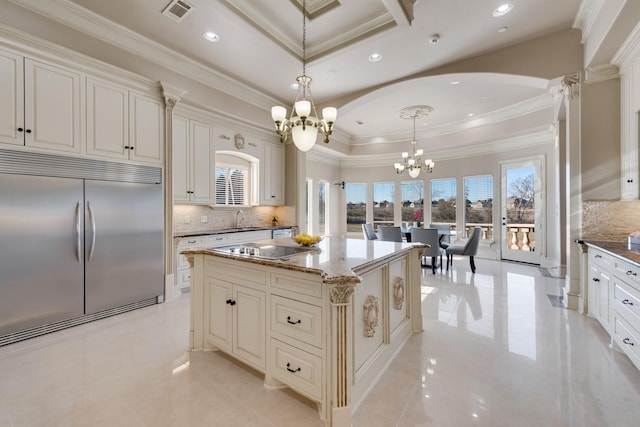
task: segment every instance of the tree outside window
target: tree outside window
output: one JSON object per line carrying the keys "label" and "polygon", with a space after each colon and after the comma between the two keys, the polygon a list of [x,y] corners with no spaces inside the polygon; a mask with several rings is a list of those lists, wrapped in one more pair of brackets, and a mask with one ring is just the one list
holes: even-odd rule
{"label": "tree outside window", "polygon": [[454,231],[456,227],[456,181],[455,177],[450,179],[437,179],[431,180],[431,223],[444,224],[449,224]]}

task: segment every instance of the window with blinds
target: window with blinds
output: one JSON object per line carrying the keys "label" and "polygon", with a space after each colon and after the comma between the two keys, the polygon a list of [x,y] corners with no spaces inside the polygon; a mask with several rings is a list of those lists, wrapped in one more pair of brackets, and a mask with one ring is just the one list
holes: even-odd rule
{"label": "window with blinds", "polygon": [[217,165],[215,169],[215,190],[216,204],[233,206],[242,205],[248,205],[248,180],[249,172],[247,168],[242,168],[235,166],[229,166]]}

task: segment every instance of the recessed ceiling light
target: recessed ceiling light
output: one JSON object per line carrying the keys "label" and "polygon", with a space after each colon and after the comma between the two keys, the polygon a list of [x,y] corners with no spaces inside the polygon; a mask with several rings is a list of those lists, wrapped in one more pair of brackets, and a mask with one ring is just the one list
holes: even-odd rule
{"label": "recessed ceiling light", "polygon": [[370,62],[377,62],[381,60],[382,59],[382,55],[379,53],[373,53],[369,55],[368,60]]}
{"label": "recessed ceiling light", "polygon": [[451,85],[458,85],[462,82],[458,81],[452,81],[448,83]]}
{"label": "recessed ceiling light", "polygon": [[472,117],[475,115],[473,113],[469,113],[468,115],[467,113],[467,117]]}
{"label": "recessed ceiling light", "polygon": [[209,41],[214,42],[220,41],[220,36],[217,34],[213,32],[208,31],[203,34],[203,37]]}
{"label": "recessed ceiling light", "polygon": [[513,9],[513,5],[509,3],[504,3],[496,8],[493,12],[493,16],[496,17],[502,16],[508,13]]}
{"label": "recessed ceiling light", "polygon": [[500,33],[503,33],[507,31],[508,29],[508,27],[504,26],[506,27],[502,27],[498,29],[499,34]]}

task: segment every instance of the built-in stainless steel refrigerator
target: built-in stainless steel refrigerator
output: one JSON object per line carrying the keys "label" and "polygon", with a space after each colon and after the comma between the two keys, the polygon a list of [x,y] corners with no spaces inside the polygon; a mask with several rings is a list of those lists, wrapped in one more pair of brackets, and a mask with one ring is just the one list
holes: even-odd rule
{"label": "built-in stainless steel refrigerator", "polygon": [[0,150],[0,345],[6,344],[135,308],[162,301],[164,292],[162,172],[160,168],[6,150]]}

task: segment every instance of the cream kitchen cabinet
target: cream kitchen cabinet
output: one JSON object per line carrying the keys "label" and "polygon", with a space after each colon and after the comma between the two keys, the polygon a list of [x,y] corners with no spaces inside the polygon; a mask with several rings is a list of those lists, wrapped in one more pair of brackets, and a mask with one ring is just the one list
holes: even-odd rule
{"label": "cream kitchen cabinet", "polygon": [[636,264],[616,259],[613,280],[613,285],[611,299],[612,303],[612,317],[611,330],[612,340],[630,359],[639,370],[640,368],[640,267]]}
{"label": "cream kitchen cabinet", "polygon": [[160,100],[129,90],[122,86],[92,78],[87,78],[86,102],[87,110],[87,154],[126,160],[161,164],[163,157],[163,108]]}
{"label": "cream kitchen cabinet", "polygon": [[215,187],[213,178],[215,166],[215,152],[213,146],[213,129],[212,125],[185,117],[174,113],[172,125],[173,161],[173,202],[180,202],[206,204],[215,204]]}
{"label": "cream kitchen cabinet", "polygon": [[67,69],[31,59],[6,51],[0,51],[0,142],[17,145],[67,152],[81,153],[81,77],[79,73]]}
{"label": "cream kitchen cabinet", "polygon": [[283,205],[285,201],[284,198],[284,169],[285,165],[284,154],[284,146],[279,143],[272,143],[265,141],[264,146],[261,180],[261,204],[266,205]]}
{"label": "cream kitchen cabinet", "polygon": [[[265,276],[258,271],[251,272],[252,268],[242,269],[230,265],[222,271],[210,271],[206,274],[204,294],[205,302],[205,338],[208,343],[230,353],[263,372],[266,367],[266,333],[265,329],[266,311]],[[243,278],[246,269],[250,271],[246,276],[260,279],[248,286],[244,285],[250,280]]]}
{"label": "cream kitchen cabinet", "polygon": [[606,331],[610,332],[611,314],[611,309],[610,300],[612,283],[613,261],[611,256],[603,252],[596,249],[590,248],[589,253],[588,278],[588,313],[599,321]]}

